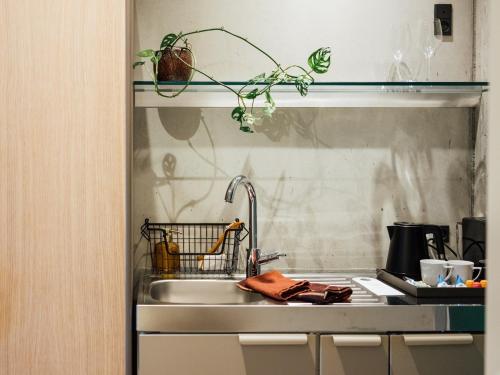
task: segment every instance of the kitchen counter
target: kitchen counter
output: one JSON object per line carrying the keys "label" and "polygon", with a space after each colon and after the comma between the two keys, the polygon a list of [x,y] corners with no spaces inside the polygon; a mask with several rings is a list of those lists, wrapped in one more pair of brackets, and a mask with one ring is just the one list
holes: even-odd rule
{"label": "kitchen counter", "polygon": [[303,333],[320,332],[324,333],[399,332],[483,332],[485,306],[481,303],[466,303],[447,299],[438,301],[426,300],[422,301],[410,296],[378,297],[352,280],[354,276],[374,276],[374,274],[331,274],[300,274],[286,275],[292,278],[350,286],[354,289],[351,303],[342,303],[322,306],[296,302],[280,303],[266,298],[246,303],[228,304],[166,303],[153,299],[149,294],[151,280],[145,282],[139,288],[136,310],[136,331],[143,332],[188,333],[235,333],[266,332],[271,333],[292,332]]}

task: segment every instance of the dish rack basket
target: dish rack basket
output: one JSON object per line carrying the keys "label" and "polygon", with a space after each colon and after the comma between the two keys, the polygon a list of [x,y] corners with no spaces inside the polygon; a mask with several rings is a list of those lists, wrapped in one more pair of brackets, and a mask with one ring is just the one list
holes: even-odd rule
{"label": "dish rack basket", "polygon": [[[153,275],[163,276],[168,275],[179,278],[192,275],[232,275],[238,268],[238,264],[240,248],[240,244],[249,233],[242,222],[238,228],[228,229],[229,223],[154,223],[146,218],[144,223],[141,227],[141,234],[148,242],[148,258],[151,262],[151,271]],[[209,251],[219,239],[223,241],[215,252],[210,253]],[[168,242],[171,235],[171,243]]]}

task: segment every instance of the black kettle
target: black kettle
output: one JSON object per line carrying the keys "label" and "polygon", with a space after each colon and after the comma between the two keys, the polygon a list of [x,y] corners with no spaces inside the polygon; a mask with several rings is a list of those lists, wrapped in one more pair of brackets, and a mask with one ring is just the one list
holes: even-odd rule
{"label": "black kettle", "polygon": [[421,280],[420,269],[420,260],[430,258],[427,238],[427,234],[432,234],[435,242],[438,258],[445,260],[444,242],[441,228],[437,225],[419,224],[403,222],[397,222],[392,226],[387,227],[390,239],[390,243],[386,266],[387,271],[395,274],[407,276],[415,280]]}

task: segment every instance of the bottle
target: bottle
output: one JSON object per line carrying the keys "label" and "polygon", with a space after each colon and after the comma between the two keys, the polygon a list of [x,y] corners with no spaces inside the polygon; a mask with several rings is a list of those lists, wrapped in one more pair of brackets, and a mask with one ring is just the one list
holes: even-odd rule
{"label": "bottle", "polygon": [[173,233],[180,233],[174,230],[168,230],[168,247],[164,245],[165,251],[165,256],[162,258],[163,262],[162,267],[164,272],[169,273],[174,273],[180,270],[180,263],[179,248],[178,244],[173,241]]}
{"label": "bottle", "polygon": [[163,273],[165,270],[164,263],[167,256],[167,250],[165,241],[162,241],[155,244],[155,252],[153,268],[156,273]]}

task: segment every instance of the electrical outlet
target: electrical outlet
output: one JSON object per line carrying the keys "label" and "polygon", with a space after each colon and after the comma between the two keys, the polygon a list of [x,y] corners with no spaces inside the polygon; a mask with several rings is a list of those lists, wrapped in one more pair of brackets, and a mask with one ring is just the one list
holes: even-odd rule
{"label": "electrical outlet", "polygon": [[434,18],[441,21],[442,32],[443,36],[452,36],[452,4],[434,4]]}

